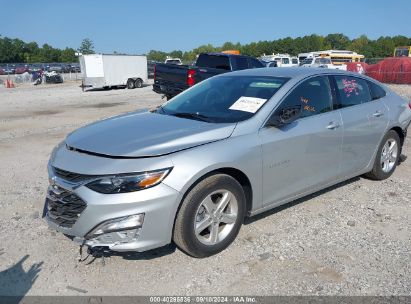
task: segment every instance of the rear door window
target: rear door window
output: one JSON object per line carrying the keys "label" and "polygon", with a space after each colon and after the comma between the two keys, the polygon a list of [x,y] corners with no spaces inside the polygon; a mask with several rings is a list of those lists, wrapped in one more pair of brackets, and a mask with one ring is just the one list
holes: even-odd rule
{"label": "rear door window", "polygon": [[248,61],[246,57],[232,57],[235,58],[235,59],[237,70],[242,70],[247,69],[249,68],[248,63]]}
{"label": "rear door window", "polygon": [[360,78],[347,76],[334,76],[336,81],[338,97],[339,97],[339,107],[341,108],[353,106],[357,105],[371,101],[371,95],[366,80]]}
{"label": "rear door window", "polygon": [[386,96],[386,91],[380,86],[370,81],[367,81],[370,90],[371,98],[372,100],[376,100]]}
{"label": "rear door window", "polygon": [[249,67],[252,68],[259,68],[263,67],[263,64],[259,61],[258,60],[253,58],[249,58]]}
{"label": "rear door window", "polygon": [[231,70],[228,56],[224,56],[212,55],[202,54],[204,55],[200,55],[198,59],[196,64],[198,67],[207,68],[213,68],[227,70]]}

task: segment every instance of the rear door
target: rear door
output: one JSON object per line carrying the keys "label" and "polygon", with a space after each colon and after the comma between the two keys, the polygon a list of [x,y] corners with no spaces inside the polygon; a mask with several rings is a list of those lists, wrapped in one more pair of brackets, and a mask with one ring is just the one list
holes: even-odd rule
{"label": "rear door", "polygon": [[383,101],[384,98],[378,98],[373,100],[366,80],[362,78],[342,75],[334,76],[336,93],[338,97],[338,106],[342,117],[344,134],[342,152],[342,175],[347,176],[352,175],[364,169],[370,162],[375,151],[379,144],[388,124],[388,111]]}
{"label": "rear door", "polygon": [[303,193],[310,192],[315,188],[323,186],[337,179],[340,174],[340,166],[342,139],[342,123],[339,111],[333,109],[333,99],[329,83],[329,78],[325,76],[317,76],[304,81],[289,93],[282,102],[278,109],[290,106],[302,105],[303,109],[302,117],[292,123],[279,128],[271,127],[262,128],[259,133],[262,144],[263,170],[263,197],[265,205],[270,205]]}

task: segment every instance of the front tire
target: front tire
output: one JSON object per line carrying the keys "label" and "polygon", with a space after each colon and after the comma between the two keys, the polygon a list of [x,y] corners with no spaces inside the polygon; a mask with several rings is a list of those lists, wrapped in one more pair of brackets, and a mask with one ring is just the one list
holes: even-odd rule
{"label": "front tire", "polygon": [[370,179],[377,180],[382,180],[386,179],[392,175],[398,163],[400,157],[401,151],[401,146],[399,135],[394,130],[390,130],[383,138],[378,149],[374,163],[373,169],[368,173],[364,175]]}
{"label": "front tire", "polygon": [[222,251],[232,243],[236,237],[242,225],[245,213],[245,207],[246,203],[243,189],[239,183],[232,177],[224,174],[217,174],[206,178],[197,184],[186,196],[177,215],[173,233],[173,240],[180,249],[191,256],[199,258],[207,257],[218,253]]}

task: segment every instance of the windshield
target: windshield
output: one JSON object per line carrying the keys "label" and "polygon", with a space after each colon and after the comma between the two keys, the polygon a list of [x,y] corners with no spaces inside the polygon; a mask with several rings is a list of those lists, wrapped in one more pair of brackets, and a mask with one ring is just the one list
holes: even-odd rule
{"label": "windshield", "polygon": [[190,119],[196,119],[216,123],[227,123],[245,120],[253,116],[264,104],[269,99],[275,94],[282,85],[288,81],[288,78],[278,77],[238,76],[224,76],[210,78],[202,82],[188,90],[178,95],[158,109],[157,112],[162,114],[179,116]]}
{"label": "windshield", "polygon": [[315,61],[315,63],[320,64],[331,64],[331,59],[329,58],[317,58]]}
{"label": "windshield", "polygon": [[409,49],[403,49],[397,48],[395,51],[395,57],[408,57],[409,55]]}
{"label": "windshield", "polygon": [[289,64],[290,61],[289,58],[282,58],[282,63],[285,64]]}
{"label": "windshield", "polygon": [[303,64],[311,64],[313,60],[313,58],[307,58],[303,60],[302,63]]}

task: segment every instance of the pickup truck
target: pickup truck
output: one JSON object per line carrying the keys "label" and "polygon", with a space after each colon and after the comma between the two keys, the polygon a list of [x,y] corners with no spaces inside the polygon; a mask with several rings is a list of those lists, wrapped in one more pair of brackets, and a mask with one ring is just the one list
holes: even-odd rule
{"label": "pickup truck", "polygon": [[199,55],[195,65],[191,66],[185,65],[156,64],[155,68],[153,90],[155,92],[163,95],[169,99],[173,97],[197,83],[216,75],[232,71],[254,68],[260,68],[264,67],[260,61],[252,57],[241,55],[218,53],[203,53]]}

